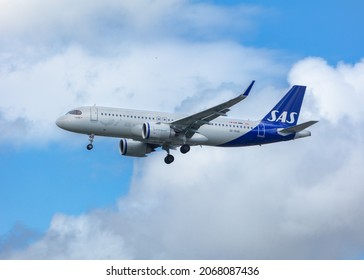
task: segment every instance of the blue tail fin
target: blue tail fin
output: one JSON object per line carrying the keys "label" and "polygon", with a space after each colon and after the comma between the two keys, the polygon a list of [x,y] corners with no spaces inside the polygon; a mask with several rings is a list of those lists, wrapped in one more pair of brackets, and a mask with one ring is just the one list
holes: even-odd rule
{"label": "blue tail fin", "polygon": [[296,125],[299,116],[302,103],[306,88],[306,86],[302,86],[294,85],[289,91],[276,105],[263,119],[262,121],[269,122],[276,125],[280,127],[285,127],[292,126]]}

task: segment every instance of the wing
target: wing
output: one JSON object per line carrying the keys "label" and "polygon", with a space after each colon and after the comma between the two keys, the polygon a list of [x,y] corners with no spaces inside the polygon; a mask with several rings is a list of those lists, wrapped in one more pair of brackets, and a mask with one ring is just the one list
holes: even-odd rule
{"label": "wing", "polygon": [[221,116],[226,116],[226,113],[230,111],[230,107],[238,103],[247,97],[255,81],[252,81],[244,93],[230,100],[208,109],[192,115],[177,120],[171,123],[171,127],[178,133],[183,133],[188,138],[192,137],[197,130],[203,125],[208,124],[212,120]]}

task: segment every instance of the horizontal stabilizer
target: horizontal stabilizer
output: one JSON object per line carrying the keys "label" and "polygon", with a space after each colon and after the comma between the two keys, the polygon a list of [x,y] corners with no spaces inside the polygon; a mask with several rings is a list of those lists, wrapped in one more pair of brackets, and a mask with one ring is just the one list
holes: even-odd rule
{"label": "horizontal stabilizer", "polygon": [[310,121],[297,125],[281,129],[280,129],[277,131],[281,134],[286,134],[297,133],[309,127],[318,122],[319,121]]}

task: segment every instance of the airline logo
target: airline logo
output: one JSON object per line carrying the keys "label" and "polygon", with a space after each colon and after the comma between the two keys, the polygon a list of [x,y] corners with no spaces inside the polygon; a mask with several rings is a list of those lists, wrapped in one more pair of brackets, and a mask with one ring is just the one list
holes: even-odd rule
{"label": "airline logo", "polygon": [[271,110],[271,115],[268,121],[273,122],[281,122],[285,123],[292,124],[296,122],[296,116],[298,116],[298,113],[294,112],[291,112],[289,115],[287,111],[283,111],[281,114],[278,110],[273,110],[272,112]]}

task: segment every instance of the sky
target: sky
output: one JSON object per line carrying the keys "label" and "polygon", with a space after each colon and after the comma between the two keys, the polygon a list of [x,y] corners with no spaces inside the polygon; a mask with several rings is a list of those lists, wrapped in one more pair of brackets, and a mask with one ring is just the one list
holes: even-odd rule
{"label": "sky", "polygon": [[[92,1],[0,0],[0,259],[362,259],[364,255],[364,177],[363,118],[364,94],[364,36],[360,28],[364,3],[358,0],[334,1],[208,1],[176,0]],[[88,137],[63,131],[54,124],[57,117],[80,105],[96,105],[174,112],[194,113],[229,99],[242,92],[252,80],[257,80],[249,97],[234,107],[228,116],[246,119],[258,119],[264,116],[292,85],[299,84],[308,86],[299,121],[320,120],[311,128],[312,136],[300,140],[258,147],[234,148],[192,147],[190,153],[184,155],[174,151],[175,162],[169,165],[164,164],[165,151],[156,152],[143,159],[124,157],[119,154],[117,138],[96,137],[93,151],[87,151]]]}

